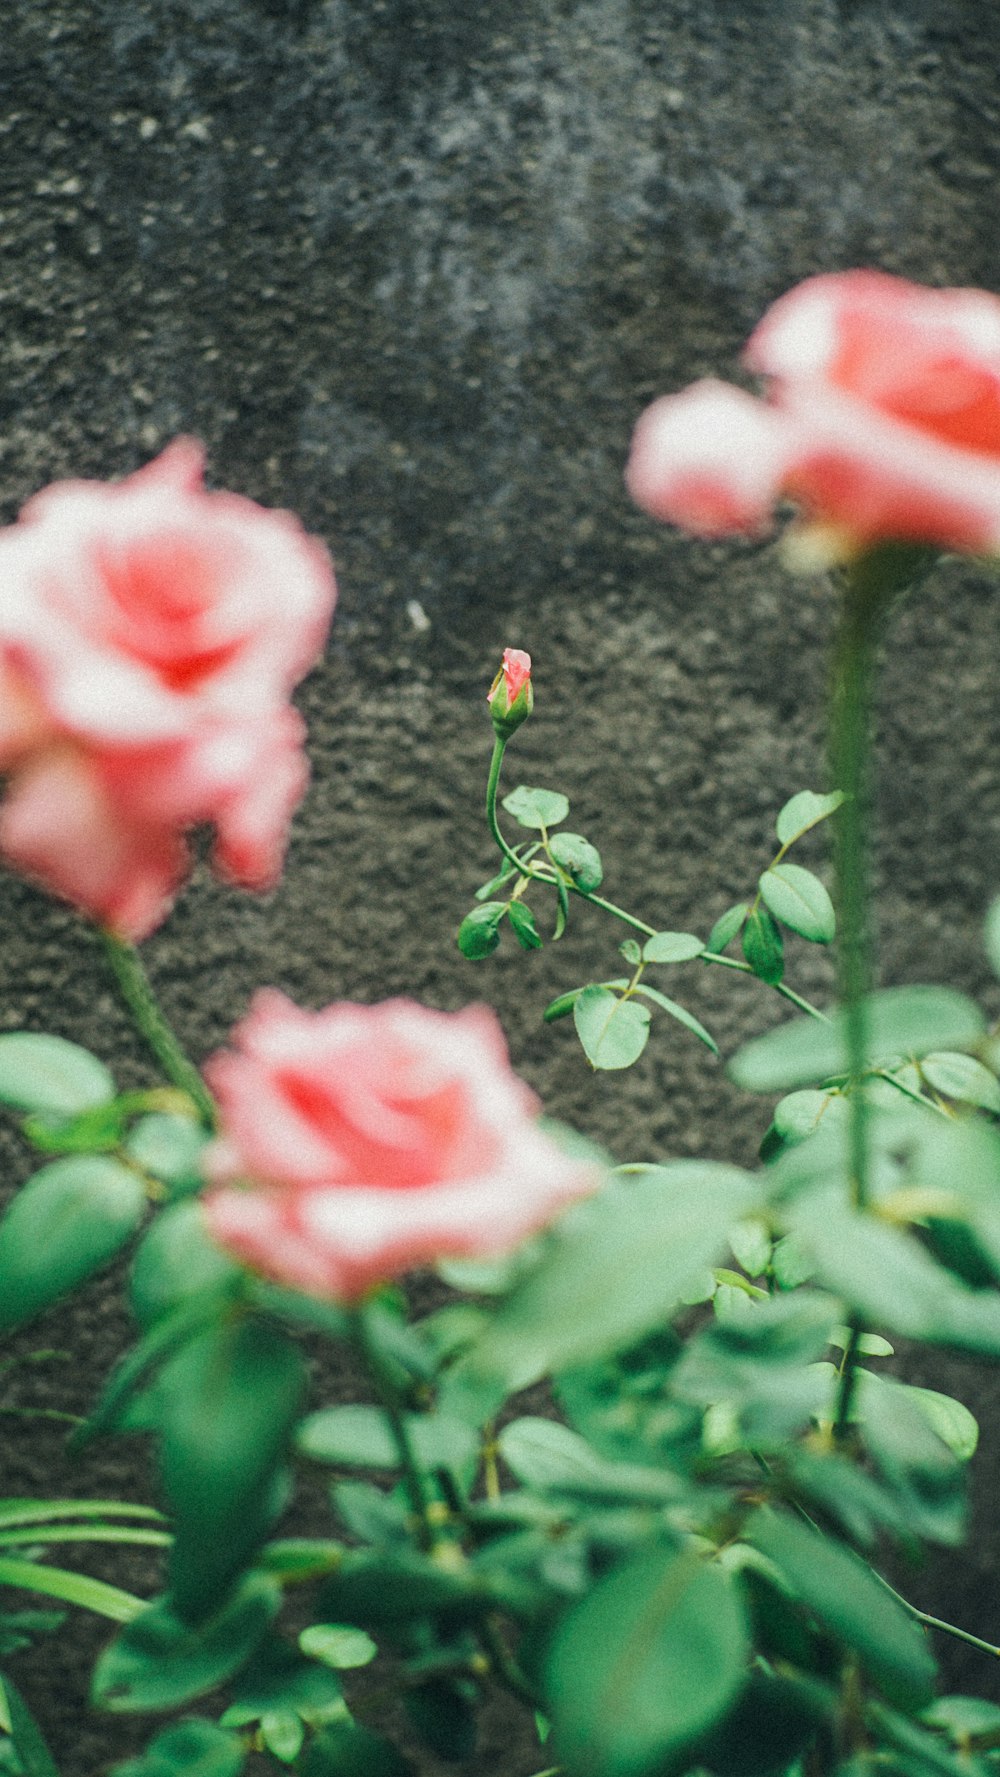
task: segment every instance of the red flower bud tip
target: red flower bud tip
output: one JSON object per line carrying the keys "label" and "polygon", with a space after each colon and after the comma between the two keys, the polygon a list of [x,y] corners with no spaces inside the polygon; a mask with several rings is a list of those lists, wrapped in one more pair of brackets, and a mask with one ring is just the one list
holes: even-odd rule
{"label": "red flower bud tip", "polygon": [[508,648],[504,651],[501,668],[494,680],[487,699],[490,705],[495,730],[502,739],[507,740],[531,713],[533,706],[533,689],[531,681],[531,658],[522,650]]}

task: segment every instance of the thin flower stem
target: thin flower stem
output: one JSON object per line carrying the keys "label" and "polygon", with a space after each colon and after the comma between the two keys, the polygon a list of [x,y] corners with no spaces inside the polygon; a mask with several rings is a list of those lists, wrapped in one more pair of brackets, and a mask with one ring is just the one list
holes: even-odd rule
{"label": "thin flower stem", "polygon": [[552,878],[548,873],[543,874],[526,864],[508,844],[499,827],[496,811],[497,792],[506,743],[503,737],[497,735],[494,742],[486,793],[486,811],[492,837],[505,858],[515,866],[524,878],[545,882],[552,887]]}
{"label": "thin flower stem", "polygon": [[505,1646],[495,1623],[487,1616],[479,1626],[479,1635],[496,1675],[510,1692],[536,1711],[542,1706],[542,1700]]}
{"label": "thin flower stem", "polygon": [[[824,1023],[830,1023],[829,1016],[782,982],[770,984],[776,992],[809,1016]],[[735,958],[731,958],[714,952],[703,951],[697,960],[709,964],[718,964],[748,974],[755,975],[750,965]]]}
{"label": "thin flower stem", "polygon": [[137,949],[107,929],[100,931],[101,940],[119,992],[140,1033],[169,1080],[192,1099],[206,1128],[213,1131],[216,1124],[216,1107],[200,1073],[183,1049],[157,1003]]}
{"label": "thin flower stem", "polygon": [[[845,793],[834,834],[835,899],[838,922],[838,989],[844,1010],[848,1073],[850,1190],[855,1209],[864,1210],[869,1202],[869,1149],[868,1108],[862,1086],[868,1051],[868,999],[872,986],[872,968],[867,846],[870,697],[875,631],[882,604],[877,576],[863,568],[848,577],[843,590],[834,662],[831,737],[832,782]],[[833,1435],[840,1442],[848,1435],[863,1324],[853,1319],[840,1377]]]}
{"label": "thin flower stem", "polygon": [[417,1458],[398,1392],[393,1379],[372,1336],[365,1310],[363,1304],[350,1312],[349,1318],[356,1345],[374,1384],[398,1454],[403,1482],[415,1522],[419,1544],[425,1552],[432,1552],[439,1540],[432,1519],[426,1478]]}
{"label": "thin flower stem", "polygon": [[1000,1659],[1000,1648],[964,1629],[923,1611],[914,1605],[898,1592],[884,1578],[873,1569],[875,1576],[889,1593],[901,1604],[908,1614],[924,1625],[937,1630],[963,1642],[995,1658]]}

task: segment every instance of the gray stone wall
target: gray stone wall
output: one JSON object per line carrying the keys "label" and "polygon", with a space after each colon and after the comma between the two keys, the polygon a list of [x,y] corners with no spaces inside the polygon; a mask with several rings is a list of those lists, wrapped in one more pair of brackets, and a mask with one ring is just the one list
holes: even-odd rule
{"label": "gray stone wall", "polygon": [[[821,704],[832,602],[824,588],[788,579],[772,545],[691,546],[629,509],[620,474],[633,419],[650,396],[709,372],[732,374],[739,347],[767,302],[808,273],[868,263],[931,282],[1000,287],[997,193],[1000,39],[988,0],[506,0],[481,8],[427,0],[7,0],[0,41],[0,515],[52,478],[127,473],[182,430],[206,440],[212,482],[297,511],[334,549],[342,592],[328,656],[304,689],[315,772],[280,890],[260,902],[199,877],[145,953],[166,1007],[197,1056],[218,1044],[258,983],[272,982],[307,1004],[404,992],[448,1008],[482,996],[499,1006],[517,1064],[559,1113],[628,1158],[753,1153],[764,1120],[693,1041],[660,1024],[643,1062],[625,1080],[590,1075],[569,1029],[538,1023],[548,996],[614,966],[615,933],[588,914],[557,948],[464,964],[453,931],[492,855],[480,811],[490,739],[483,698],[503,645],[528,647],[536,662],[537,714],[511,750],[512,778],[560,785],[610,865],[609,892],[660,924],[704,930],[766,862],[774,810],[796,788],[823,785]],[[946,564],[897,622],[880,702],[882,965],[887,981],[949,978],[1000,1008],[978,941],[982,913],[997,885],[997,580],[974,564]],[[53,1028],[109,1052],[123,1082],[149,1078],[82,926],[30,887],[0,881],[1,1025]],[[70,1361],[25,1367],[5,1398],[82,1413],[126,1323],[107,1282],[21,1339],[69,1352]],[[67,1777],[85,1777],[136,1741],[128,1726],[85,1723],[80,1686],[103,1630],[81,1623],[70,1642],[19,1667]],[[2,1489],[136,1494],[148,1485],[138,1446],[110,1446],[70,1469],[56,1422],[7,1420]],[[781,1010],[767,991],[691,966],[682,993],[728,1049]],[[978,1633],[995,1636],[996,1545],[988,1534],[927,1593]],[[1000,1397],[991,1373],[940,1363],[932,1374],[972,1397],[984,1420],[979,1509],[990,1523],[1000,1434]],[[533,1753],[500,1726],[477,1769],[527,1774]],[[796,957],[796,984],[827,992],[825,958]],[[6,1183],[24,1176],[26,1157],[8,1142]],[[965,1681],[988,1692],[994,1673],[968,1665]]]}

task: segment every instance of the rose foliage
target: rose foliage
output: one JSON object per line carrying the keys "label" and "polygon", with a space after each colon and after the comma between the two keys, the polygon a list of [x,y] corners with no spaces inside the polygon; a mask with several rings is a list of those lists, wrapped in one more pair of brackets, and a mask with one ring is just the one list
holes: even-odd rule
{"label": "rose foliage", "polygon": [[[112,1625],[92,1678],[94,1708],[153,1720],[148,1746],[112,1777],[222,1777],[285,1767],[308,1777],[406,1777],[413,1746],[472,1771],[480,1703],[500,1689],[523,1714],[523,1771],[596,1777],[992,1777],[1000,1760],[1000,1708],[988,1694],[999,1650],[972,1626],[925,1614],[881,1576],[887,1562],[964,1541],[976,1422],[961,1402],[893,1374],[892,1341],[1000,1358],[1000,1049],[977,1003],[947,986],[879,986],[865,942],[866,691],[874,651],[907,573],[942,548],[995,553],[1000,542],[1000,302],[984,293],[924,290],[874,272],[814,278],[776,303],[749,342],[747,367],[767,380],[763,400],[713,382],[661,399],[638,422],[628,482],[640,506],[698,535],[757,534],[785,500],[796,506],[797,555],[838,564],[829,782],[786,800],[738,903],[679,931],[608,899],[603,859],[556,788],[500,785],[508,747],[533,707],[531,659],[508,647],[488,698],[494,737],[485,800],[498,866],[457,928],[460,951],[481,967],[510,935],[525,952],[559,940],[572,918],[613,937],[591,980],[571,982],[543,1012],[570,1065],[625,1071],[651,1042],[719,1047],[697,1008],[703,971],[724,968],[754,995],[780,995],[784,1018],[724,1060],[731,1082],[763,1099],[758,1155],[649,1160],[649,1137],[625,1125],[613,1161],[554,1123],[512,1071],[497,1017],[484,1006],[444,1012],[404,999],[304,1010],[265,987],[201,1073],[164,1023],[131,943],[159,923],[188,872],[190,829],[210,825],[218,871],[255,890],[275,882],[305,775],[301,724],[288,697],[321,648],[335,593],[327,553],[290,517],[203,487],[201,448],[185,440],[116,486],[64,482],[35,497],[0,539],[4,856],[92,919],[157,1070],[147,1087],[123,1092],[96,1054],[40,1030],[0,1033],[0,1097],[37,1162],[0,1217],[0,1326],[50,1348],[47,1312],[125,1255],[134,1336],[71,1445],[129,1434],[150,1440],[157,1479],[149,1501],[0,1500],[0,1771],[54,1777],[45,1731],[18,1688],[18,1650],[80,1609]],[[139,1544],[163,1566],[152,1599],[90,1573],[88,1541]],[[814,1007],[789,982],[801,942],[834,949],[838,989]],[[361,1399],[325,1403],[312,1360],[331,1341],[352,1355]],[[355,1686],[351,1670],[382,1655],[409,1725],[387,1738],[376,1686]],[[307,1470],[329,1482],[330,1517],[284,1519]],[[956,1633],[975,1667],[970,1695],[949,1695],[938,1661]],[[986,918],[986,956],[1000,974],[1000,902]],[[545,1417],[517,1397],[544,1382]]]}

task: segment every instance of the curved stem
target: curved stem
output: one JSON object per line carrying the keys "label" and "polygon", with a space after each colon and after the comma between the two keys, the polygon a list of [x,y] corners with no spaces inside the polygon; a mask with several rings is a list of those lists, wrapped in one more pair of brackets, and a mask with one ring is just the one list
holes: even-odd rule
{"label": "curved stem", "polygon": [[160,1009],[137,951],[134,947],[110,931],[102,928],[100,937],[120,994],[140,1033],[171,1083],[189,1096],[197,1108],[201,1120],[207,1129],[214,1130],[216,1123],[216,1107],[198,1069],[186,1054]]}

